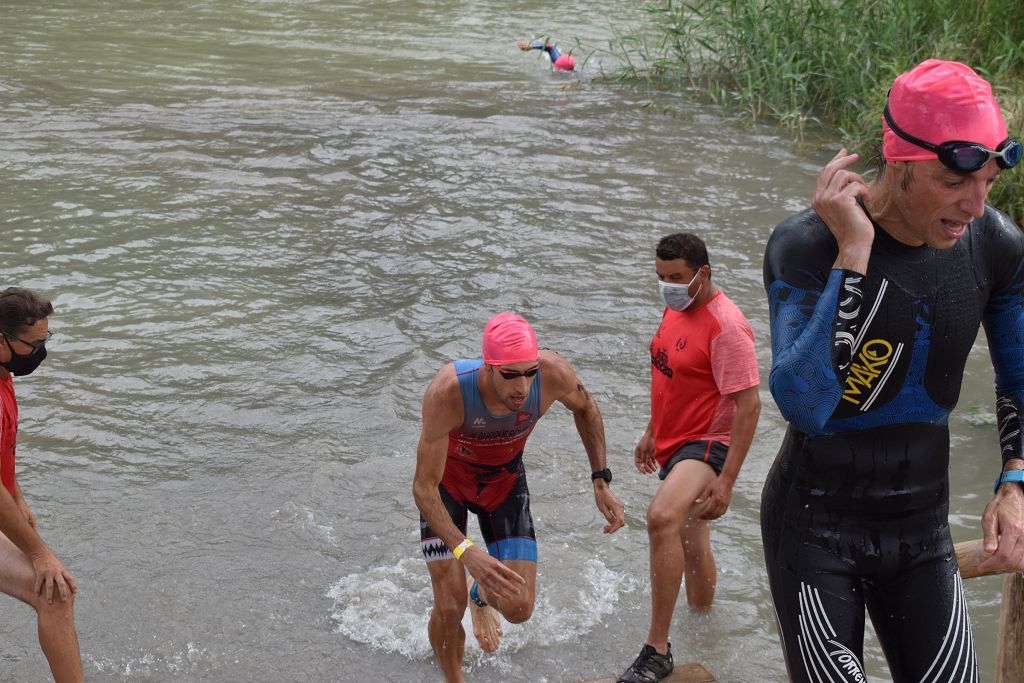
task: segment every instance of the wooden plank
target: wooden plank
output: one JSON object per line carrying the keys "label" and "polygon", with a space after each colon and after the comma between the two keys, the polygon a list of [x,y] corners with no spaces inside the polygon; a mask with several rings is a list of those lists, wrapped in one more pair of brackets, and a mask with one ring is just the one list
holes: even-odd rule
{"label": "wooden plank", "polygon": [[[701,665],[697,663],[688,663],[684,664],[676,665],[670,675],[662,680],[663,683],[717,683],[716,678]],[[613,676],[581,682],[584,683],[615,683],[616,677]]]}
{"label": "wooden plank", "polygon": [[954,548],[960,570],[961,577],[965,579],[998,574],[1002,572],[991,571],[981,572],[977,569],[979,563],[991,556],[983,550],[983,541],[979,539],[955,544]]}
{"label": "wooden plank", "polygon": [[1006,575],[1004,581],[999,633],[997,645],[996,683],[1018,683],[1024,680],[1024,657],[1020,657],[1024,649],[1024,576],[1020,573]]}

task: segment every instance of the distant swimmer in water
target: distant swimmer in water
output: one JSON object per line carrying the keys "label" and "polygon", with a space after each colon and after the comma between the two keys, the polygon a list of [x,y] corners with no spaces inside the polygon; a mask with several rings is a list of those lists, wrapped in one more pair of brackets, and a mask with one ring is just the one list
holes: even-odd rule
{"label": "distant swimmer in water", "polygon": [[547,41],[538,41],[532,42],[521,40],[516,43],[519,49],[524,51],[539,50],[544,50],[548,55],[554,69],[564,71],[573,71],[575,68],[575,61],[571,54],[564,54],[560,52],[556,45]]}
{"label": "distant swimmer in water", "polygon": [[[461,683],[465,637],[461,620],[469,603],[476,637],[483,651],[497,651],[501,634],[499,614],[512,624],[526,621],[533,613],[536,592],[537,548],[523,459],[524,444],[539,419],[557,399],[571,411],[589,460],[596,504],[606,522],[604,533],[613,533],[624,525],[624,506],[610,489],[611,471],[607,468],[603,419],[596,403],[565,358],[549,350],[538,350],[535,334],[525,319],[508,312],[493,317],[483,330],[483,360],[456,360],[443,367],[428,386],[422,406],[423,421],[413,485],[413,496],[421,515],[421,548],[431,579],[435,599],[428,626],[429,639],[447,683]],[[467,519],[470,512],[478,517],[486,552],[467,538]]]}
{"label": "distant swimmer in water", "polygon": [[[991,555],[978,566],[979,571],[1012,572],[1024,570],[1024,314],[1024,234],[1006,215],[984,203],[994,181],[1021,162],[1022,144],[1011,138],[989,83],[964,64],[928,59],[895,79],[882,112],[883,142],[878,176],[870,183],[852,169],[859,157],[843,149],[820,171],[811,207],[777,225],[768,242],[764,260],[764,280],[770,308],[772,347],[771,392],[789,428],[763,489],[761,522],[765,559],[789,677],[793,681],[862,682],[865,609],[870,616],[894,682],[945,681],[978,682],[979,676],[971,625],[948,522],[950,440],[948,418],[958,400],[966,362],[983,323],[994,370],[1001,459],[993,497],[981,516],[985,550]],[[976,460],[980,454],[958,451],[952,456]]]}

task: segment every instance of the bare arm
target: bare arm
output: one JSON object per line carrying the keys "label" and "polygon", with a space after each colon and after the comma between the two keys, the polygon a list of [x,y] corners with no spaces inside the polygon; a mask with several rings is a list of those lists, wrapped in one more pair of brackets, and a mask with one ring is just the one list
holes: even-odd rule
{"label": "bare arm", "polygon": [[417,460],[413,483],[413,496],[421,514],[431,528],[449,548],[455,548],[465,537],[451,519],[441,499],[438,488],[444,473],[447,451],[448,433],[461,422],[461,406],[457,406],[458,412],[454,412],[445,390],[445,367],[431,383],[425,395],[422,411],[423,425],[417,449]]}
{"label": "bare arm", "polygon": [[[457,379],[451,366],[446,366],[433,380],[427,390],[422,409],[423,425],[417,452],[417,463],[413,483],[413,497],[420,512],[430,527],[449,548],[454,549],[467,538],[452,520],[441,498],[438,487],[443,477],[447,453],[448,434],[461,423],[463,414]],[[524,581],[517,573],[489,555],[486,551],[474,545],[462,554],[461,561],[488,594],[504,599],[513,599]]]}
{"label": "bare arm", "polygon": [[646,428],[634,450],[634,460],[637,470],[642,473],[648,474],[653,473],[658,471],[658,464],[655,455],[655,447],[651,420],[649,419]]}
{"label": "bare arm", "polygon": [[[977,566],[980,571],[990,571],[1011,572],[1024,570],[1024,485],[1008,481],[1000,486],[991,502],[986,506],[982,521],[984,544],[984,550],[991,555]],[[1016,457],[1005,461],[1003,471],[1024,469],[1024,460]]]}
{"label": "bare arm", "polygon": [[36,530],[36,519],[34,514],[30,509],[23,495],[19,484],[15,481],[15,490],[14,499],[19,508],[32,528]]}
{"label": "bare arm", "polygon": [[[1024,469],[1024,363],[1021,359],[1021,340],[1024,333],[1024,321],[1019,313],[1024,297],[1021,293],[1024,277],[1020,274],[1019,265],[1024,257],[1024,239],[1017,227],[1010,225],[1006,230],[994,232],[991,238],[994,256],[991,268],[996,275],[996,285],[989,297],[983,320],[995,375],[997,416],[1002,472]],[[1019,483],[1007,482],[1000,485],[983,513],[982,523],[985,552],[991,556],[979,565],[979,570],[1024,571],[1024,487]]]}
{"label": "bare arm", "polygon": [[[603,418],[595,401],[579,379],[570,364],[559,355],[545,351],[543,358],[549,362],[544,370],[545,385],[543,391],[551,393],[552,399],[560,402],[572,411],[577,430],[585,449],[592,472],[605,469],[607,465]],[[609,483],[602,479],[593,480],[595,500],[600,511],[609,523],[604,528],[604,533],[612,533],[624,525],[624,506],[611,490]]]}
{"label": "bare arm", "polygon": [[729,396],[737,404],[731,427],[731,440],[725,463],[721,473],[695,502],[707,502],[701,514],[701,519],[716,519],[725,513],[730,503],[732,490],[752,442],[760,412],[759,386],[755,386],[734,393]]}
{"label": "bare arm", "polygon": [[41,538],[35,529],[34,520],[20,495],[20,488],[16,488],[18,499],[11,495],[5,487],[0,486],[0,531],[12,541],[30,560],[35,571],[35,592],[46,596],[48,603],[52,603],[55,588],[61,602],[67,601],[69,593],[77,592],[77,585],[72,575]]}
{"label": "bare arm", "polygon": [[559,401],[572,411],[575,424],[588,458],[591,472],[605,469],[607,465],[605,436],[603,418],[596,403],[581,382],[577,381],[574,387],[567,392]]}

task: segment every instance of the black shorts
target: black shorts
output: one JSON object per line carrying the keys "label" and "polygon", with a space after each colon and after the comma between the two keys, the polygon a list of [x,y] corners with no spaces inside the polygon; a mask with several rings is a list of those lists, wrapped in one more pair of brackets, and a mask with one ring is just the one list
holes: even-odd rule
{"label": "black shorts", "polygon": [[683,460],[695,459],[707,463],[714,471],[716,476],[720,474],[725,462],[729,447],[720,442],[708,440],[699,440],[685,443],[670,457],[666,464],[659,472],[659,479],[664,480],[668,475],[674,465]]}
{"label": "black shorts", "polygon": [[[468,513],[473,512],[477,517],[488,553],[499,560],[518,560],[537,561],[536,536],[530,508],[530,499],[524,467],[521,456],[498,476],[487,480],[478,479],[473,486],[449,491],[443,483],[438,487],[441,498],[452,520],[463,534],[467,532]],[[454,559],[454,554],[420,516],[421,547],[425,562]],[[498,489],[502,498],[495,506],[491,488]]]}

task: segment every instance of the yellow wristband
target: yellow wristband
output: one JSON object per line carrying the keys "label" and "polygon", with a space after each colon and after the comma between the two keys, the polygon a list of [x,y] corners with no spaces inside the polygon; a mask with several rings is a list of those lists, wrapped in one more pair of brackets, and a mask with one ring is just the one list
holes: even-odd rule
{"label": "yellow wristband", "polygon": [[470,539],[466,538],[453,550],[453,554],[457,560],[460,560],[464,552],[470,547],[474,545]]}

